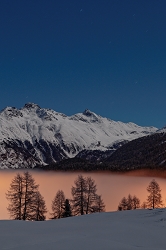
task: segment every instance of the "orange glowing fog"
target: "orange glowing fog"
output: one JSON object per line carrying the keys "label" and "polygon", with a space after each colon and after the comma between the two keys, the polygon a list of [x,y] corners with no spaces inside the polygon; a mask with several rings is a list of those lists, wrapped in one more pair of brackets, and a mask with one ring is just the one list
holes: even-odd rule
{"label": "orange glowing fog", "polygon": [[[46,202],[47,208],[50,212],[51,202],[52,200],[59,189],[63,190],[65,194],[66,198],[71,198],[71,188],[74,183],[74,181],[77,177],[79,173],[85,176],[90,176],[94,179],[97,186],[97,193],[101,194],[106,206],[106,211],[116,211],[120,200],[125,196],[126,196],[130,193],[131,195],[135,195],[142,201],[140,202],[146,201],[147,193],[146,189],[150,181],[154,178],[159,184],[162,191],[162,196],[164,204],[166,200],[166,173],[164,173],[153,171],[140,171],[130,172],[126,174],[116,174],[109,172],[91,172],[87,173],[81,172],[66,172],[42,171],[31,170],[29,171],[34,178],[37,184],[40,184],[39,189]],[[6,208],[8,204],[5,194],[9,188],[11,181],[15,175],[19,172],[23,172],[23,170],[0,170],[0,195],[1,199],[0,210],[0,219],[10,219]],[[46,217],[49,218],[49,211]]]}

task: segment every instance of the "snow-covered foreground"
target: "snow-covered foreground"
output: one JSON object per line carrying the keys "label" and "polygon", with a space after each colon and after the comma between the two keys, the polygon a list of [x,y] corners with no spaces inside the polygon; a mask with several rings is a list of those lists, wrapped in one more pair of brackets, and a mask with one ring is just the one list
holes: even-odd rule
{"label": "snow-covered foreground", "polygon": [[7,221],[0,221],[0,250],[39,250],[81,250],[85,249],[90,250],[135,250],[141,249],[142,250],[166,250],[166,209],[156,209],[154,210],[139,210],[131,211],[113,212],[80,216],[61,219],[57,220],[41,222]]}

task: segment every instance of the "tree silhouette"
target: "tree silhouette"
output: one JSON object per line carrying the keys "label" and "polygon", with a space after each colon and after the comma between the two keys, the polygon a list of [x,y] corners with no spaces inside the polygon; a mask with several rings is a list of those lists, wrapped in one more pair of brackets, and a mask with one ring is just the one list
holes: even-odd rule
{"label": "tree silhouette", "polygon": [[62,190],[58,190],[52,202],[51,208],[52,207],[51,219],[56,219],[63,218],[64,214],[64,210],[65,198],[64,192]]}
{"label": "tree silhouette", "polygon": [[86,207],[85,212],[86,214],[93,213],[94,211],[94,203],[96,203],[97,196],[96,193],[97,189],[96,188],[95,182],[91,177],[87,177],[86,180],[86,196],[85,194],[86,200]]}
{"label": "tree silhouette", "polygon": [[126,197],[123,197],[120,202],[118,206],[118,210],[120,211],[123,210],[127,210],[128,206],[128,202]]}
{"label": "tree silhouette", "polygon": [[158,208],[163,206],[162,196],[161,195],[161,190],[159,185],[155,180],[154,178],[149,184],[147,188],[147,190],[149,193],[148,197],[147,198],[147,203],[146,203],[148,208]]}
{"label": "tree silhouette", "polygon": [[71,207],[68,199],[66,199],[64,205],[63,210],[64,210],[63,215],[64,219],[66,217],[68,217],[72,216]]}
{"label": "tree silhouette", "polygon": [[127,210],[129,210],[133,209],[133,200],[131,195],[129,194],[127,198]]}
{"label": "tree silhouette", "polygon": [[105,205],[101,197],[101,195],[96,195],[95,204],[93,207],[94,211],[92,212],[105,212]]}
{"label": "tree silhouette", "polygon": [[85,214],[86,208],[86,201],[87,185],[86,180],[82,175],[78,175],[78,177],[75,181],[75,187],[73,186],[71,190],[72,196],[73,196],[72,203],[72,208],[75,216],[76,215],[81,215]]}
{"label": "tree silhouette", "polygon": [[133,209],[137,209],[140,208],[140,199],[134,195],[132,199],[132,207]]}
{"label": "tree silhouette", "polygon": [[100,212],[105,211],[105,206],[103,201],[100,196],[96,193],[97,191],[96,185],[94,180],[90,177],[88,177],[86,178],[81,175],[78,175],[78,176],[74,183],[75,183],[75,186],[73,186],[71,191],[73,197],[71,201],[72,201],[72,207],[74,216],[75,215],[79,215],[88,214],[96,212]]}
{"label": "tree silhouette", "polygon": [[25,172],[23,176],[23,186],[24,190],[23,201],[23,210],[22,219],[25,220],[33,220],[34,206],[36,199],[36,194],[38,191],[38,189],[39,185],[36,185],[35,181],[31,174],[29,172]]}
{"label": "tree silhouette", "polygon": [[147,203],[144,201],[141,205],[142,210],[143,209],[146,209],[147,207]]}
{"label": "tree silhouette", "polygon": [[140,202],[139,198],[138,198],[134,195],[133,197],[129,194],[127,198],[125,197],[123,197],[118,206],[118,209],[119,211],[124,210],[130,210],[140,208]]}
{"label": "tree silhouette", "polygon": [[35,181],[31,174],[29,172],[25,172],[23,175],[17,174],[12,181],[10,185],[10,187],[6,194],[6,198],[9,200],[9,204],[7,208],[11,218],[18,220],[33,220],[36,207],[35,208],[36,200],[36,195],[38,191],[38,185],[36,185]]}
{"label": "tree silhouette", "polygon": [[23,179],[21,175],[19,174],[17,174],[13,179],[10,185],[10,189],[7,191],[6,196],[6,197],[9,201],[10,202],[7,208],[8,211],[10,215],[10,217],[16,220],[22,220],[22,216],[23,198]]}
{"label": "tree silhouette", "polygon": [[34,209],[34,213],[33,217],[35,218],[32,218],[36,221],[44,221],[46,218],[45,214],[47,213],[47,210],[45,202],[43,197],[40,193],[39,191],[38,191],[35,196],[36,200],[35,198]]}

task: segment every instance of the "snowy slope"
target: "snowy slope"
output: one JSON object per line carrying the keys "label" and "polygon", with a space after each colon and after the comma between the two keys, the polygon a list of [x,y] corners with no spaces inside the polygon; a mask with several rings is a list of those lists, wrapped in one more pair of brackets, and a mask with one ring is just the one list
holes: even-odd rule
{"label": "snowy slope", "polygon": [[42,222],[4,221],[0,221],[0,250],[8,250],[6,249],[14,250],[38,250],[36,249],[45,250],[78,250],[76,249],[82,250],[86,249],[93,250],[135,250],[139,249],[144,250],[165,250],[166,248],[165,232],[166,228],[166,209],[156,209],[154,210],[137,210],[96,214],[87,215]]}
{"label": "snowy slope", "polygon": [[29,103],[22,108],[18,109],[9,106],[0,112],[0,168],[6,168],[29,167],[33,167],[37,164],[44,164],[58,161],[67,158],[73,157],[83,150],[85,149],[90,150],[100,150],[105,151],[112,148],[115,144],[125,140],[129,141],[146,135],[155,132],[158,128],[150,127],[142,127],[132,123],[127,123],[117,122],[100,116],[86,109],[83,113],[79,113],[69,117],[61,113],[48,109],[40,108],[37,104]]}

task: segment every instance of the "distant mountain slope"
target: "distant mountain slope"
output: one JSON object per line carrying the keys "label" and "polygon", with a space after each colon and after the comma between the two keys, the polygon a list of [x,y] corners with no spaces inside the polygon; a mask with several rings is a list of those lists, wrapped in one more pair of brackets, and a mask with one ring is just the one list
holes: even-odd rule
{"label": "distant mountain slope", "polygon": [[113,143],[111,147],[110,146],[109,150],[103,151],[95,149],[97,150],[89,150],[85,149],[80,152],[75,156],[78,158],[85,159],[92,162],[97,163],[104,160],[114,153],[115,151],[116,150],[128,142],[127,140],[123,140],[123,141]]}
{"label": "distant mountain slope", "polygon": [[74,157],[83,150],[96,150],[102,152],[109,150],[113,151],[117,149],[117,147],[127,141],[129,141],[154,132],[158,129],[154,127],[142,127],[132,123],[128,123],[116,122],[98,115],[86,109],[83,113],[79,113],[69,117],[61,113],[48,109],[40,108],[37,104],[31,103],[27,103],[22,109],[17,109],[13,107],[8,107],[0,112],[0,168],[26,168],[53,163],[65,159]]}
{"label": "distant mountain slope", "polygon": [[140,138],[134,140],[129,142],[120,148],[116,151],[109,157],[106,160],[105,164],[110,166],[108,167],[112,169],[123,170],[128,170],[145,168],[149,168],[166,169],[166,133],[162,132],[163,133],[160,132],[165,130],[161,130],[156,133]]}
{"label": "distant mountain slope", "polygon": [[[36,168],[42,168],[44,170],[54,170],[71,171],[79,170],[84,171],[91,171],[98,170],[99,164],[97,164],[93,162],[83,159],[74,157],[75,158],[71,158],[63,160],[59,162],[54,163],[47,165],[39,167]],[[99,170],[101,170],[100,167]]]}

